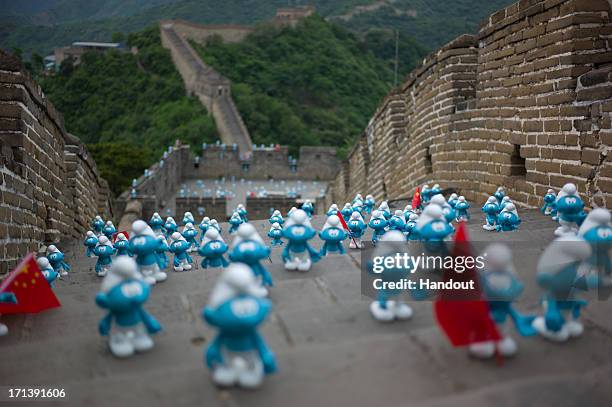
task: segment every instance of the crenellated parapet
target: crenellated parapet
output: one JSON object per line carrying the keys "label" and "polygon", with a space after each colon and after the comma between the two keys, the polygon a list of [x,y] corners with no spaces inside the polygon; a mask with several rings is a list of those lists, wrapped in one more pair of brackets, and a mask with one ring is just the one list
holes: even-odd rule
{"label": "crenellated parapet", "polygon": [[54,243],[83,236],[91,219],[98,214],[106,218],[112,217],[111,194],[106,182],[100,175],[85,146],[75,137],[66,132],[62,116],[56,110],[17,58],[0,51],[0,274],[8,271],[26,254],[37,250],[43,244]]}
{"label": "crenellated parapet", "polygon": [[590,206],[603,205],[612,208],[612,132],[611,125],[612,87],[610,69],[612,58],[610,2],[604,0],[523,0],[493,14],[482,25],[477,36],[463,35],[426,57],[421,65],[408,75],[401,87],[391,92],[374,115],[332,183],[327,195],[340,204],[358,192],[374,194],[377,199],[410,197],[417,185],[435,181],[446,187],[455,188],[469,199],[481,201],[499,185],[504,185],[514,200],[529,207],[539,205],[548,187],[558,189],[567,182],[575,182],[581,195]]}

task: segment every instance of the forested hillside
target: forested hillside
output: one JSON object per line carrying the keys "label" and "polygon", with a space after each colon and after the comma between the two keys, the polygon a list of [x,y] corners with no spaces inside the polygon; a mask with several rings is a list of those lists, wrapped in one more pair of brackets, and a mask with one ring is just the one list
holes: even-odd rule
{"label": "forested hillside", "polygon": [[[393,75],[391,59],[395,49],[393,40],[383,33],[371,37],[371,43],[365,42],[343,28],[325,21],[317,15],[304,20],[295,28],[280,29],[270,26],[263,26],[241,43],[225,44],[219,39],[209,41],[204,47],[194,44],[204,61],[232,80],[234,98],[254,141],[258,143],[281,143],[294,147],[294,152],[300,145],[328,145],[346,148],[363,129],[380,100],[392,86]],[[407,40],[402,48],[403,71],[410,70],[426,51]]]}
{"label": "forested hillside", "polygon": [[56,76],[40,77],[39,82],[58,110],[63,113],[67,129],[87,143],[103,175],[110,183],[116,194],[128,186],[132,178],[141,175],[143,170],[158,159],[164,149],[178,138],[196,147],[205,141],[212,142],[218,138],[213,120],[198,100],[186,97],[182,80],[173,65],[168,51],[161,47],[158,27],[154,26],[141,32],[129,36],[129,44],[138,47],[138,54],[111,52],[104,54],[85,54],[83,63],[74,68],[66,63]]}
{"label": "forested hillside", "polygon": [[[43,54],[50,52],[54,47],[69,44],[76,40],[110,41],[114,32],[130,32],[137,31],[162,19],[181,18],[200,23],[227,23],[252,24],[272,18],[277,7],[286,7],[289,3],[285,0],[116,0],[95,1],[83,0],[0,0],[0,47],[8,49],[21,48],[27,56],[34,51]],[[372,29],[398,30],[404,35],[413,37],[420,43],[431,50],[462,33],[476,31],[480,21],[491,13],[513,2],[512,0],[366,0],[305,0],[290,4],[307,4],[315,6],[319,15],[362,34]]]}

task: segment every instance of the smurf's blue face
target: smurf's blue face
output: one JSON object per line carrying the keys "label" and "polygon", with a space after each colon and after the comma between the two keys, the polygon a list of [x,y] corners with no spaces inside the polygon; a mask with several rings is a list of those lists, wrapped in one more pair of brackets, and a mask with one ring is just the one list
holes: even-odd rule
{"label": "smurf's blue face", "polygon": [[99,219],[95,220],[94,220],[92,224],[93,225],[95,229],[100,230],[104,227],[105,224],[103,220]]}
{"label": "smurf's blue face", "polygon": [[269,233],[273,236],[271,237],[281,237],[283,232],[282,231],[281,229],[274,229]]}
{"label": "smurf's blue face", "polygon": [[86,246],[95,247],[95,246],[98,242],[98,239],[95,237],[94,236],[86,238],[85,243]]}
{"label": "smurf's blue face", "polygon": [[556,198],[557,197],[553,194],[546,194],[544,197],[544,201],[549,204],[554,202]]}
{"label": "smurf's blue face", "polygon": [[349,226],[349,228],[354,230],[357,229],[361,229],[365,228],[365,226],[364,222],[359,219],[354,219],[349,221],[347,226]]}
{"label": "smurf's blue face", "polygon": [[439,220],[435,220],[422,227],[419,231],[421,237],[426,240],[442,240],[448,236],[452,232],[452,228],[445,221]]}
{"label": "smurf's blue face", "polygon": [[180,253],[184,252],[189,249],[190,245],[187,241],[179,240],[174,242],[170,245],[172,251],[176,253]]}
{"label": "smurf's blue face", "polygon": [[228,250],[228,246],[222,241],[218,240],[214,240],[205,244],[203,248],[201,249],[200,254],[204,256],[210,256],[222,254]]}
{"label": "smurf's blue face", "polygon": [[251,296],[242,296],[228,300],[215,309],[207,307],[204,311],[204,319],[213,326],[220,328],[225,333],[234,333],[241,334],[253,330],[264,321],[269,313],[271,307],[270,301]]}
{"label": "smurf's blue face", "polygon": [[384,219],[379,218],[375,218],[370,220],[369,224],[370,228],[374,229],[375,230],[381,230],[385,228],[388,224],[388,222]]}
{"label": "smurf's blue face", "polygon": [[149,287],[145,282],[134,280],[127,280],[116,285],[106,294],[108,307],[111,311],[130,311],[134,309],[134,307],[144,303],[147,299],[149,295]]}
{"label": "smurf's blue face", "polygon": [[311,228],[307,227],[303,225],[293,225],[283,230],[283,235],[288,239],[294,241],[305,241],[310,239],[314,236],[316,232]]}
{"label": "smurf's blue face", "polygon": [[499,207],[497,204],[493,203],[486,203],[483,207],[483,212],[490,214],[494,214],[499,212]]}
{"label": "smurf's blue face", "polygon": [[238,214],[237,214],[235,215],[234,215],[230,218],[229,223],[232,224],[236,225],[237,224],[241,224],[242,222],[242,220]]}
{"label": "smurf's blue face", "polygon": [[49,262],[53,263],[60,262],[64,261],[64,254],[61,252],[53,252],[46,256],[48,258]]}
{"label": "smurf's blue face", "polygon": [[584,208],[584,204],[582,200],[577,196],[566,196],[559,199],[556,204],[557,210],[564,213],[579,213]]}
{"label": "smurf's blue face", "polygon": [[99,254],[99,256],[109,256],[113,254],[115,252],[114,251],[113,247],[104,245],[105,246],[100,246],[96,248],[96,250]]}
{"label": "smurf's blue face", "polygon": [[164,225],[164,227],[168,230],[176,230],[177,228],[177,227],[176,223],[170,222],[166,222]]}
{"label": "smurf's blue face", "polygon": [[183,237],[188,238],[194,238],[199,233],[194,229],[187,229],[182,233]]}
{"label": "smurf's blue face", "polygon": [[481,281],[483,286],[483,290],[488,301],[512,301],[519,297],[523,290],[524,286],[512,273],[501,271],[493,271],[482,274]]}
{"label": "smurf's blue face", "polygon": [[232,251],[231,255],[232,261],[238,261],[248,263],[258,261],[265,258],[269,255],[269,249],[265,246],[258,242],[251,240],[245,240],[236,245]]}
{"label": "smurf's blue face", "polygon": [[441,193],[441,191],[440,187],[435,187],[431,189],[431,191],[432,195],[436,195]]}
{"label": "smurf's blue face", "polygon": [[503,191],[499,190],[494,193],[494,197],[499,201],[500,201],[504,198],[505,194]]}
{"label": "smurf's blue face", "polygon": [[320,236],[322,240],[329,241],[342,241],[345,237],[345,232],[342,230],[338,228],[334,227],[331,227],[321,231]]}

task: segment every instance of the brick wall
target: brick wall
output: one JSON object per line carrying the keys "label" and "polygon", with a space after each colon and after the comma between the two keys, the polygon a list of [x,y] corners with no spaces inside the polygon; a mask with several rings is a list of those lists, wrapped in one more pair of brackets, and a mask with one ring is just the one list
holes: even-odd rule
{"label": "brick wall", "polygon": [[240,42],[247,36],[254,31],[253,27],[237,25],[204,25],[182,20],[164,20],[159,23],[162,24],[172,24],[178,34],[185,38],[190,38],[201,44],[206,43],[207,39],[213,36],[218,36],[222,38],[225,43]]}
{"label": "brick wall", "polygon": [[387,97],[360,138],[327,194],[340,203],[358,192],[374,194],[377,198],[398,198],[411,195],[415,187],[426,182],[438,182],[444,187],[455,187],[469,199],[480,202],[499,185],[504,185],[516,201],[529,206],[539,205],[547,187],[558,189],[566,182],[575,182],[587,204],[612,206],[610,111],[612,107],[612,91],[610,71],[612,60],[610,5],[607,0],[523,0],[493,14],[483,23],[477,36],[463,35],[426,58],[421,66],[408,75],[403,85]]}
{"label": "brick wall", "polygon": [[269,219],[271,215],[271,209],[280,210],[284,218],[288,212],[293,206],[298,208],[302,205],[296,201],[298,200],[285,197],[275,197],[257,198],[247,197],[246,204],[249,220],[254,220]]}
{"label": "brick wall", "polygon": [[[182,220],[184,213],[188,211],[192,213],[198,225],[203,216],[207,216],[211,219],[217,219],[218,222],[224,222],[227,220],[226,207],[226,200],[223,198],[207,198],[197,197],[199,198],[190,197],[188,198],[176,198],[176,214],[175,219],[179,224]],[[200,216],[198,209],[203,207],[205,211],[204,215]]]}
{"label": "brick wall", "polygon": [[39,87],[24,70],[17,59],[0,50],[0,273],[4,273],[13,267],[28,252],[36,251],[41,244],[55,242],[66,239],[81,237],[92,217],[98,214],[108,217],[112,215],[108,186],[98,173],[95,164],[89,156],[85,147],[74,137],[69,135],[65,130],[62,117],[47,99]]}
{"label": "brick wall", "polygon": [[249,179],[267,179],[271,177],[276,179],[325,180],[333,179],[339,167],[339,163],[336,157],[336,150],[332,147],[300,147],[296,173],[290,170],[288,147],[283,145],[277,150],[268,148],[264,149],[256,148],[252,153],[252,157],[248,162],[248,170],[243,170],[242,163],[239,158],[239,151],[234,150],[230,147],[223,148],[217,145],[210,145],[202,152],[199,168],[191,168],[184,174],[194,178],[217,178],[222,176]]}

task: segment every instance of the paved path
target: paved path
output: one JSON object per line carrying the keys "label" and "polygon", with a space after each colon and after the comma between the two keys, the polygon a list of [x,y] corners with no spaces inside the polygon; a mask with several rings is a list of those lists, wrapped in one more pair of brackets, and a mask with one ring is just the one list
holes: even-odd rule
{"label": "paved path", "polygon": [[[170,274],[168,281],[154,288],[147,308],[164,325],[164,331],[155,337],[156,347],[152,352],[124,360],[113,359],[95,327],[104,313],[93,304],[100,281],[92,271],[94,260],[85,258],[80,246],[68,251],[68,260],[76,271],[66,280],[58,282],[56,290],[63,307],[35,316],[6,316],[1,318],[10,328],[9,336],[0,338],[0,385],[45,385],[65,388],[71,405],[104,406],[180,406],[184,405],[287,406],[526,405],[530,406],[609,405],[612,394],[610,379],[612,372],[612,302],[592,301],[585,315],[586,333],[579,339],[560,345],[537,338],[519,338],[520,353],[500,367],[491,361],[472,360],[463,349],[453,349],[434,323],[431,302],[412,303],[415,314],[410,321],[383,325],[373,320],[368,311],[369,300],[360,296],[359,253],[328,257],[316,264],[309,273],[290,273],[283,270],[280,260],[280,249],[275,247],[269,267],[276,284],[271,293],[275,313],[261,330],[276,355],[280,371],[267,379],[260,391],[220,390],[212,385],[202,359],[203,348],[215,333],[204,324],[199,316],[219,271],[211,270]],[[554,223],[535,212],[522,212],[524,222],[519,232],[502,234],[484,232],[480,228],[480,216],[469,224],[473,240],[509,240],[526,242],[524,252],[515,255],[516,269],[527,284],[526,292],[518,306],[522,311],[540,312],[537,304],[538,292],[533,283],[533,263],[552,237]],[[267,222],[255,222],[263,236],[268,229]],[[314,222],[319,228],[323,220],[319,218]]]}

